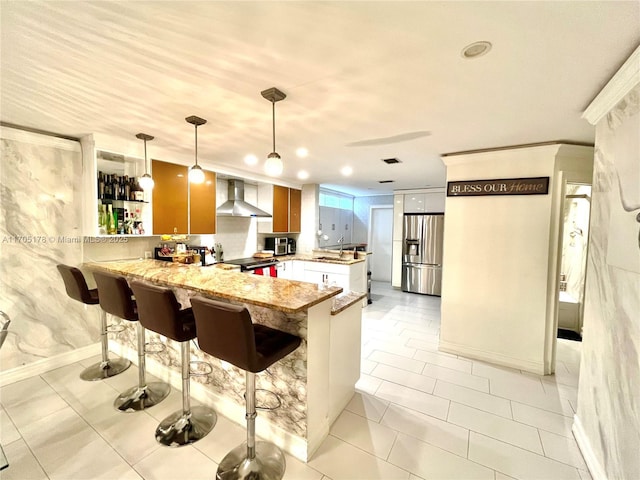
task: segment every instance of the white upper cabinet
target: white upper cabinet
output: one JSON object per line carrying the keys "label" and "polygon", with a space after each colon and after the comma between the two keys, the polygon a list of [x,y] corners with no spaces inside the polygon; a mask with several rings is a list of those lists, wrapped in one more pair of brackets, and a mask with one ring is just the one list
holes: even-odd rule
{"label": "white upper cabinet", "polygon": [[339,245],[341,237],[344,244],[351,243],[352,239],[353,221],[353,211],[345,209],[324,206],[320,206],[319,209],[320,216],[319,227],[323,235],[327,235],[327,240],[321,239],[318,246],[322,247]]}
{"label": "white upper cabinet", "polygon": [[347,244],[352,242],[353,219],[354,215],[352,210],[340,209],[340,218],[339,231],[341,236],[343,236],[343,243]]}
{"label": "white upper cabinet", "polygon": [[404,213],[422,213],[426,212],[425,205],[425,194],[419,193],[412,194],[405,194],[404,205]]}
{"label": "white upper cabinet", "polygon": [[343,243],[347,244],[352,242],[352,233],[354,220],[353,205],[353,197],[345,194],[324,189],[320,189],[319,224],[319,228],[322,232],[322,236],[328,236],[327,240],[319,238],[319,247],[330,246],[335,246],[339,244],[341,239]]}
{"label": "white upper cabinet", "polygon": [[445,204],[445,195],[444,191],[440,191],[436,192],[414,193],[406,193],[404,196],[404,213],[440,213],[444,212]]}
{"label": "white upper cabinet", "polygon": [[444,189],[439,188],[435,191],[426,191],[404,194],[404,213],[444,213],[445,194]]}

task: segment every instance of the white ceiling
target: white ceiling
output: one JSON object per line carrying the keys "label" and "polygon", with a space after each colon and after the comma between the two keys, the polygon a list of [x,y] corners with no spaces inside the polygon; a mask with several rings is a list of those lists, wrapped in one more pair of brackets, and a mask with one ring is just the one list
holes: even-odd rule
{"label": "white ceiling", "polygon": [[[297,170],[306,169],[312,176],[303,183],[319,183],[360,195],[373,195],[399,189],[444,186],[445,174],[441,153],[558,140],[593,143],[594,131],[580,114],[640,42],[640,3],[636,1],[450,2],[293,2],[169,1],[53,2],[2,1],[0,5],[1,35],[1,122],[77,137],[95,132],[131,139],[140,131],[157,137],[147,147],[154,159],[154,148],[170,153],[163,160],[191,163],[193,158],[193,127],[183,119],[192,114],[209,120],[198,131],[198,159],[205,167],[255,175],[271,149],[271,105],[259,92],[275,86],[287,94],[287,99],[276,104],[276,149],[285,161],[284,179],[296,183]],[[494,44],[488,55],[471,60],[463,59],[460,52],[467,45],[483,39]],[[250,152],[258,156],[261,164],[253,168],[245,165],[242,158]],[[306,159],[297,158],[294,151],[302,145],[310,151]],[[343,165],[352,166],[354,174],[347,178],[338,172]],[[380,160],[396,156],[402,163],[391,167]],[[368,146],[351,146],[347,144],[377,139]],[[415,132],[431,133],[401,142]],[[379,184],[378,180],[396,180],[391,184]]]}

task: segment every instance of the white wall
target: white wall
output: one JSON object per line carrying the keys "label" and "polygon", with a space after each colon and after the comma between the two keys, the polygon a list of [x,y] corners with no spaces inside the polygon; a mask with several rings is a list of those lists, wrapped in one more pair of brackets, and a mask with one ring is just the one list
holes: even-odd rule
{"label": "white wall", "polygon": [[370,214],[371,206],[380,205],[393,205],[393,195],[378,195],[376,196],[358,197],[354,198],[354,213],[353,224],[352,243],[367,243],[369,238],[370,220]]}
{"label": "white wall", "polygon": [[557,304],[557,261],[559,247],[561,199],[565,180],[558,170],[560,164],[574,171],[586,171],[590,176],[592,165],[592,148],[571,146],[551,145],[448,157],[444,159],[447,169],[447,181],[550,176],[550,190],[548,195],[453,197],[446,198],[440,349],[446,351],[538,373],[550,373],[553,367],[552,362]]}
{"label": "white wall", "polygon": [[313,249],[317,247],[318,243],[316,233],[319,227],[319,192],[320,188],[318,184],[306,184],[302,186],[301,205],[301,232],[298,238],[297,247],[297,253],[311,253]]}
{"label": "white wall", "polygon": [[596,147],[584,314],[583,348],[574,432],[593,479],[640,479],[640,339],[640,248],[638,244],[640,221],[637,217],[640,211],[640,52],[639,47],[584,114],[589,122],[596,125]]}

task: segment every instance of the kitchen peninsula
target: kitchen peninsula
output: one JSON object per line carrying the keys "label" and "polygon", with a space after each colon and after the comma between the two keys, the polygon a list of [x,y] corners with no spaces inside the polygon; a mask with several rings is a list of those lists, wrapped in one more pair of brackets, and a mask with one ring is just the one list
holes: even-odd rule
{"label": "kitchen peninsula", "polygon": [[[258,393],[265,390],[276,394],[278,398],[268,392],[257,401],[270,407],[282,402],[279,408],[260,412],[256,426],[258,435],[275,443],[294,456],[306,462],[328,434],[330,426],[352,397],[360,372],[361,301],[365,293],[345,292],[338,286],[324,287],[311,283],[252,275],[224,269],[223,265],[204,267],[152,260],[125,260],[108,262],[89,263],[84,266],[92,271],[100,270],[122,275],[130,279],[139,279],[172,288],[183,308],[190,306],[190,297],[197,295],[246,306],[255,322],[300,336],[303,340],[299,348],[256,378]],[[195,399],[210,404],[221,414],[239,424],[244,417],[244,372],[193,347],[190,358],[210,363],[213,371],[192,378],[192,394]],[[179,345],[148,330],[147,341],[161,341],[167,349],[155,355],[147,354],[147,371],[177,387],[181,386],[179,370]],[[125,330],[110,341],[110,349],[132,361],[136,360],[136,333],[130,322],[124,322]]]}

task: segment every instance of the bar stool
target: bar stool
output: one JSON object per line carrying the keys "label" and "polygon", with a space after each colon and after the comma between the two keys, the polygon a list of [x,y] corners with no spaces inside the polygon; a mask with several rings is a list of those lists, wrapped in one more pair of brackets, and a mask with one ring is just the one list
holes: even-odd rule
{"label": "bar stool", "polygon": [[301,339],[288,333],[258,324],[253,324],[248,310],[244,307],[220,302],[199,297],[192,297],[191,302],[196,322],[198,341],[200,349],[209,354],[232,364],[246,372],[246,390],[245,399],[246,405],[247,441],[230,451],[221,461],[217,473],[217,479],[222,480],[240,479],[255,480],[278,480],[283,477],[286,465],[283,453],[277,446],[269,442],[256,442],[255,437],[256,408],[255,403],[255,374],[264,370],[296,349],[301,344]]}
{"label": "bar stool", "polygon": [[147,385],[145,373],[145,329],[138,320],[137,306],[132,293],[125,278],[104,272],[94,272],[94,277],[98,288],[100,305],[104,311],[123,319],[136,322],[137,334],[138,364],[138,385],[131,388],[120,394],[113,403],[118,410],[125,412],[139,411],[155,405],[167,397],[170,391],[170,386],[163,382],[152,382]]}
{"label": "bar stool", "polygon": [[[132,364],[128,359],[120,358],[110,360],[108,354],[108,339],[107,335],[109,330],[107,323],[106,312],[100,308],[101,330],[101,340],[102,360],[98,363],[90,366],[81,372],[80,379],[87,381],[96,381],[114,376],[126,370]],[[78,268],[62,264],[58,264],[57,268],[64,282],[66,291],[69,297],[87,305],[97,305],[99,301],[98,289],[89,290],[85,279],[82,273]]]}
{"label": "bar stool", "polygon": [[196,326],[191,307],[181,310],[173,292],[171,289],[148,284],[133,280],[130,285],[135,295],[140,323],[147,329],[165,336],[181,344],[182,394],[183,407],[162,420],[156,430],[156,440],[162,444],[174,447],[190,444],[206,436],[216,424],[217,416],[213,409],[203,406],[190,407],[190,367],[189,342],[196,337]]}

